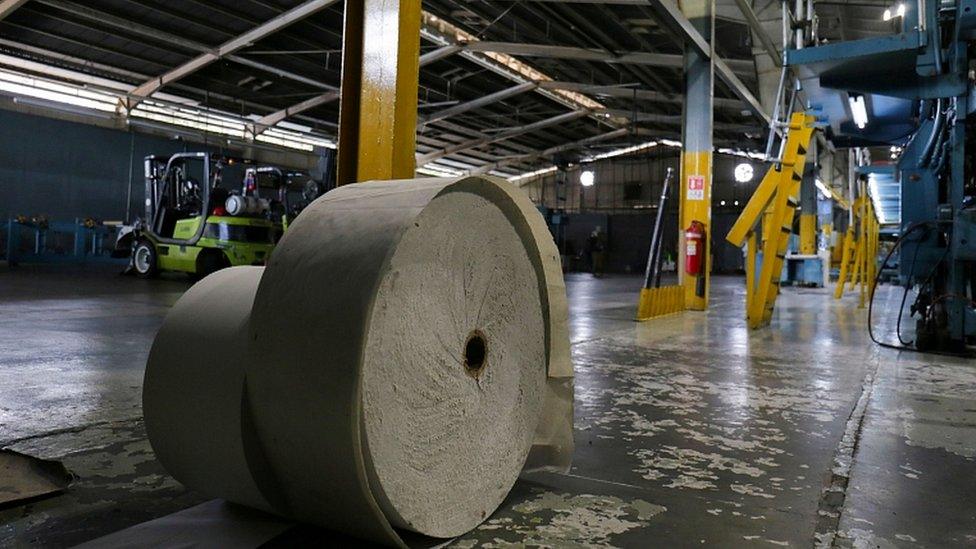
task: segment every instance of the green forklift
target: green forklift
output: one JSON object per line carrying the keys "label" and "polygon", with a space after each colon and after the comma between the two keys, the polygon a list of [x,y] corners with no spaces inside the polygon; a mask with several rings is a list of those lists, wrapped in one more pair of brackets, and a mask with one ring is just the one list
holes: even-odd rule
{"label": "green forklift", "polygon": [[[289,194],[294,195],[294,182],[302,178],[303,173],[286,171],[277,167],[248,165],[244,161],[203,152],[185,152],[166,157],[149,156],[145,158],[145,218],[120,232],[116,247],[116,255],[130,254],[128,271],[142,278],[151,278],[163,271],[183,272],[199,279],[225,267],[244,265],[263,265],[291,219],[324,190],[324,185],[314,180],[303,181],[299,200],[289,200]],[[240,185],[227,184],[234,172],[240,173],[243,166],[243,176]]]}

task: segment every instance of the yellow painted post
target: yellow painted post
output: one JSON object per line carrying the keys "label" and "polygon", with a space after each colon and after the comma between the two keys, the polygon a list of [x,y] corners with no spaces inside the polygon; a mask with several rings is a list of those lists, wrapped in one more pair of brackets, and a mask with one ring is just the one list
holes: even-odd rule
{"label": "yellow painted post", "polygon": [[[817,173],[816,168],[816,153],[813,152],[810,168],[801,171],[803,179],[800,184],[799,195],[800,210],[799,223],[799,254],[811,256],[817,253],[817,209],[819,191],[816,186]],[[811,149],[815,151],[817,147],[815,141],[810,144]]]}
{"label": "yellow painted post", "polygon": [[[708,303],[711,262],[711,207],[713,128],[713,92],[714,69],[711,57],[702,56],[692,48],[687,48],[684,57],[685,99],[682,115],[682,140],[683,144],[679,185],[679,285],[684,287],[684,304],[686,309],[702,311],[707,309]],[[714,0],[685,0],[680,3],[681,10],[696,30],[709,41],[713,35],[714,11]],[[684,235],[684,230],[691,225],[693,220],[703,224],[705,232],[704,246],[700,246],[702,268],[697,275],[689,275],[685,273],[684,265],[687,246]],[[699,292],[700,281],[703,292]]]}
{"label": "yellow painted post", "polygon": [[817,233],[816,229],[817,217],[816,213],[811,214],[804,211],[800,217],[800,247],[799,252],[803,255],[816,255],[816,239]]}
{"label": "yellow painted post", "polygon": [[833,232],[833,223],[823,223],[820,231],[823,236],[823,241],[825,244],[825,255],[827,258],[827,262],[825,266],[826,269],[831,270],[835,255],[833,241],[834,237]]}
{"label": "yellow painted post", "polygon": [[878,264],[879,234],[880,226],[875,212],[873,203],[869,202],[868,207],[869,212],[868,217],[869,222],[868,227],[869,244],[867,256],[867,271],[868,299],[872,299],[875,291],[875,282],[878,272]]}
{"label": "yellow painted post", "polygon": [[337,181],[339,185],[363,181],[413,178],[415,171],[415,152],[421,9],[421,0],[347,0],[345,9],[344,42],[341,92]]}
{"label": "yellow painted post", "polygon": [[756,267],[758,238],[755,231],[749,233],[747,241],[746,268],[746,315],[748,319],[749,304],[751,304],[755,293],[755,281],[756,277],[755,270]]}
{"label": "yellow painted post", "polygon": [[842,298],[847,280],[850,273],[853,251],[854,231],[854,227],[849,227],[844,235],[842,249],[839,277],[835,288],[834,297],[838,299]]}
{"label": "yellow painted post", "polygon": [[[682,180],[680,212],[679,280],[685,291],[685,305],[687,309],[702,311],[707,309],[711,263],[710,251],[711,247],[711,173],[712,151],[682,151]],[[686,246],[684,231],[691,225],[693,221],[699,221],[705,225],[705,240],[703,248],[697,252],[702,255],[702,271],[697,275],[688,275],[684,270]],[[698,296],[699,277],[705,277],[704,295]]]}
{"label": "yellow painted post", "polygon": [[871,283],[874,279],[874,261],[872,261],[872,255],[874,252],[874,206],[869,199],[866,209],[867,209],[867,214],[865,230],[867,233],[867,249],[864,255],[864,285],[869,299],[871,296]]}
{"label": "yellow painted post", "polygon": [[858,243],[859,263],[858,267],[860,276],[859,297],[859,301],[858,308],[864,308],[866,303],[867,255],[868,250],[867,211],[867,203],[869,202],[865,190],[865,183],[861,180],[860,185],[861,206],[859,211],[860,215],[859,231],[860,235]]}
{"label": "yellow painted post", "polygon": [[859,238],[854,242],[854,258],[852,262],[853,268],[850,278],[852,289],[857,290],[861,279],[862,256],[863,240]]}

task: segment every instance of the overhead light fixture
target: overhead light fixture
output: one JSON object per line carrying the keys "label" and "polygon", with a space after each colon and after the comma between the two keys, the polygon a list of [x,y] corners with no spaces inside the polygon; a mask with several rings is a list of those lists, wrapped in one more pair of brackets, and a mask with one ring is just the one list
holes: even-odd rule
{"label": "overhead light fixture", "polygon": [[886,8],[883,13],[883,21],[890,21],[893,17],[904,17],[906,12],[906,8],[904,3],[900,3],[896,8],[896,12],[893,16],[891,8]]}
{"label": "overhead light fixture", "polygon": [[518,182],[522,180],[545,175],[555,172],[559,169],[555,166],[548,167],[517,175],[509,177],[507,181],[514,182]]}
{"label": "overhead light fixture", "polygon": [[868,193],[873,205],[879,223],[883,225],[889,223],[887,212],[881,199],[879,184],[877,176],[871,173],[868,177]]}
{"label": "overhead light fixture", "polygon": [[721,200],[723,201],[720,201],[720,206],[724,206],[726,205],[726,201],[725,200]]}
{"label": "overhead light fixture", "polygon": [[863,95],[853,95],[849,97],[849,104],[854,122],[859,129],[864,129],[868,122],[868,117]]}
{"label": "overhead light fixture", "polygon": [[825,199],[832,199],[832,193],[828,187],[824,183],[820,178],[815,178],[815,185]]}
{"label": "overhead light fixture", "polygon": [[580,184],[584,187],[590,187],[594,185],[595,181],[595,176],[594,172],[590,170],[585,170],[580,175]]}
{"label": "overhead light fixture", "polygon": [[754,170],[751,164],[745,163],[739,163],[734,170],[734,177],[736,182],[741,183],[746,183],[752,180],[754,176]]}
{"label": "overhead light fixture", "polygon": [[733,206],[739,206],[739,201],[737,200],[735,200],[733,204],[735,205]]}

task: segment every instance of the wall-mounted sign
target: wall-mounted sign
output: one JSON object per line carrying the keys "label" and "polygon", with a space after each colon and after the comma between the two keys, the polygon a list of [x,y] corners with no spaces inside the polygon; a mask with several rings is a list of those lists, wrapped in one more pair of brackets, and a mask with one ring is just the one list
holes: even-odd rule
{"label": "wall-mounted sign", "polygon": [[700,201],[705,199],[705,194],[704,190],[705,184],[705,177],[701,175],[689,175],[687,181],[687,187],[686,200],[698,200]]}

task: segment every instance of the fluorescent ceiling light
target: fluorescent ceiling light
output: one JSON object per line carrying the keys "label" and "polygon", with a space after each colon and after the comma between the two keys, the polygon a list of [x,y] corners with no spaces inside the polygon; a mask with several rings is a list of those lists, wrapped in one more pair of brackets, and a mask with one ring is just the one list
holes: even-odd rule
{"label": "fluorescent ceiling light", "polygon": [[855,96],[849,96],[849,102],[854,122],[859,129],[864,129],[868,122],[868,118],[863,95],[857,95]]}
{"label": "fluorescent ceiling light", "polygon": [[830,190],[819,177],[815,179],[815,184],[818,189],[822,195],[826,199],[832,199],[832,194]]}
{"label": "fluorescent ceiling light", "polygon": [[463,174],[462,172],[436,164],[430,163],[415,169],[418,174],[419,174],[437,177],[456,177]]}
{"label": "fluorescent ceiling light", "polygon": [[869,176],[868,187],[870,197],[874,206],[874,210],[878,218],[878,222],[881,224],[888,224],[887,216],[882,203],[881,204],[877,181],[873,176]]}
{"label": "fluorescent ceiling light", "polygon": [[[0,95],[11,95],[15,98],[34,98],[54,104],[62,104],[96,111],[116,113],[120,100],[124,97],[126,85],[101,78],[89,83],[78,84],[77,80],[64,81],[34,76],[15,71],[0,69]],[[179,101],[157,100],[163,97],[176,97],[163,94],[157,94],[142,102],[127,115],[133,120],[148,120],[176,127],[187,128],[208,134],[214,134],[243,141],[247,139],[246,125],[254,119],[254,115],[242,116],[204,107],[194,106],[193,102],[181,97]],[[253,138],[257,141],[287,148],[313,152],[316,147],[335,148],[334,141],[311,132],[311,128],[293,123],[283,122]],[[62,70],[51,67],[51,71],[58,77],[67,79],[73,75],[62,75]],[[33,64],[30,69],[40,72],[48,66],[41,64]]]}
{"label": "fluorescent ceiling light", "polygon": [[[615,157],[635,153],[658,146],[664,146],[674,148],[682,148],[682,142],[669,139],[661,139],[654,141],[650,141],[597,154],[581,159],[579,163],[584,164]],[[765,158],[764,153],[738,150],[729,148],[716,148],[717,153],[746,158],[761,160]],[[550,173],[557,170],[555,166],[545,168],[508,177],[509,181],[515,182]]]}
{"label": "fluorescent ceiling light", "polygon": [[549,166],[551,167],[544,168],[530,172],[525,173],[509,177],[508,180],[512,182],[516,182],[534,177],[545,175],[557,171],[557,166]]}

